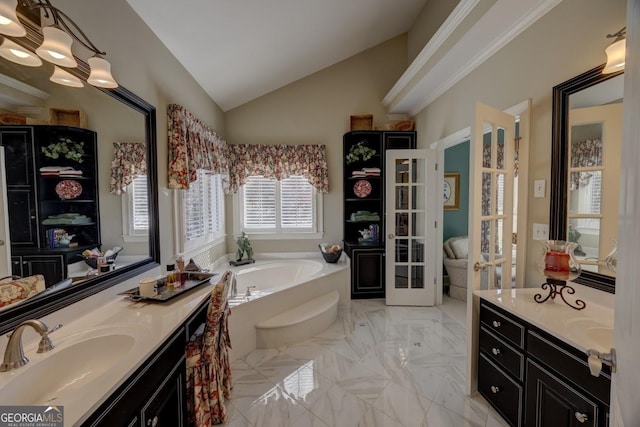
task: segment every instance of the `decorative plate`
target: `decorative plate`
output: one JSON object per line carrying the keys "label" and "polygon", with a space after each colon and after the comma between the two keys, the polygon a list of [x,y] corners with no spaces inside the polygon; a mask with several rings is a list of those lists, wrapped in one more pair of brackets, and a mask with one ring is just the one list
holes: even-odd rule
{"label": "decorative plate", "polygon": [[354,185],[354,194],[358,197],[363,198],[367,196],[371,193],[372,189],[372,186],[370,182],[366,180],[358,180]]}
{"label": "decorative plate", "polygon": [[74,199],[81,195],[83,189],[81,185],[78,181],[72,180],[63,180],[58,183],[55,188],[56,194],[62,199]]}

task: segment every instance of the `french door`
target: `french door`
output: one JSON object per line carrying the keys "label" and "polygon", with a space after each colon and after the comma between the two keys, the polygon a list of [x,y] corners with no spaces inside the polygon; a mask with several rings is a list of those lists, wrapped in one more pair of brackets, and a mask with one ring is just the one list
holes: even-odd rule
{"label": "french door", "polygon": [[433,150],[421,149],[417,150],[386,150],[385,194],[386,272],[386,305],[395,305],[432,306],[435,302],[435,248],[433,244],[435,232],[436,207],[441,207],[442,193],[436,191],[435,160],[437,155]]}

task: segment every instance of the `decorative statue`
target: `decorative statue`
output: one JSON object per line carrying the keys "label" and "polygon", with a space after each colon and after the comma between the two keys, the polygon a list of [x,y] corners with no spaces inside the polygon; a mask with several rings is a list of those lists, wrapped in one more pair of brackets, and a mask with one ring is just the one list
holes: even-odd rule
{"label": "decorative statue", "polygon": [[[253,258],[253,250],[249,239],[247,235],[243,231],[238,238],[237,241],[238,248],[236,254],[236,261],[230,261],[230,264],[235,266],[240,265],[247,264],[255,262]],[[242,259],[245,254],[247,255],[247,259],[242,261]]]}

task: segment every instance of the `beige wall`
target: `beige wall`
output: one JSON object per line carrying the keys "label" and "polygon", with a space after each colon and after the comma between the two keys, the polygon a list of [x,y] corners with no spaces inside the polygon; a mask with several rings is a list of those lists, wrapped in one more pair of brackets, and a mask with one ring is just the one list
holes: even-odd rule
{"label": "beige wall", "polygon": [[[131,8],[125,0],[112,0],[107,2],[98,0],[75,1],[71,0],[59,0],[55,3],[81,26],[98,47],[107,52],[106,58],[111,62],[113,75],[122,85],[156,107],[157,119],[157,140],[158,166],[161,262],[166,264],[174,254],[173,209],[173,190],[167,190],[167,164],[168,160],[166,107],[172,102],[183,105],[220,134],[225,135],[223,115],[221,110],[193,79],[190,75]],[[220,253],[225,250],[222,244],[215,252]],[[88,53],[79,51],[80,56],[87,58]],[[118,127],[117,120],[113,120],[112,126]],[[100,165],[104,170],[108,165]]]}
{"label": "beige wall", "polygon": [[407,49],[409,63],[414,60],[445,20],[458,4],[460,0],[427,0],[425,5],[416,18],[408,34]]}
{"label": "beige wall", "polygon": [[[534,179],[545,179],[549,185],[551,160],[551,143],[552,87],[605,61],[604,49],[610,42],[605,36],[622,28],[625,24],[626,1],[622,0],[564,0],[552,10],[451,89],[423,110],[416,118],[419,144],[424,147],[437,140],[470,125],[473,121],[474,103],[480,101],[500,109],[506,109],[528,98],[532,99],[531,130],[531,139],[528,189],[532,188]],[[532,223],[549,223],[549,199],[548,186],[546,198],[533,198],[530,190],[527,233],[532,234]],[[534,261],[539,243],[530,240],[527,249],[527,286],[535,287],[542,283],[540,274],[535,270]]]}
{"label": "beige wall", "polygon": [[[226,113],[225,118],[228,141],[235,144],[325,144],[327,148],[330,192],[323,197],[325,238],[319,240],[253,241],[252,245],[257,252],[315,251],[319,242],[340,242],[342,238],[342,135],[349,130],[351,114],[373,114],[376,126],[385,123],[386,119],[381,100],[406,68],[406,35],[397,37],[330,67]],[[232,231],[230,197],[228,201],[227,230],[229,236]],[[234,239],[228,239],[228,251],[235,251]]]}

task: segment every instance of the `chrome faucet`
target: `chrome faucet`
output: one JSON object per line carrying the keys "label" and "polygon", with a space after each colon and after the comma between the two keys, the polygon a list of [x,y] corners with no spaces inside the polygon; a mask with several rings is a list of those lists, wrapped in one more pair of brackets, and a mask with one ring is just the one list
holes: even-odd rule
{"label": "chrome faucet", "polygon": [[257,287],[254,285],[250,285],[252,286],[247,286],[245,296],[248,297],[252,295],[251,292],[252,287],[254,289]]}
{"label": "chrome faucet", "polygon": [[56,325],[52,330],[48,330],[47,325],[42,321],[33,319],[22,322],[9,336],[9,340],[6,347],[3,362],[0,366],[0,372],[4,372],[16,369],[28,363],[28,360],[24,354],[21,338],[24,330],[27,326],[31,326],[40,334],[41,338],[38,348],[37,353],[42,353],[52,350],[54,347],[48,335],[61,327],[61,324]]}

